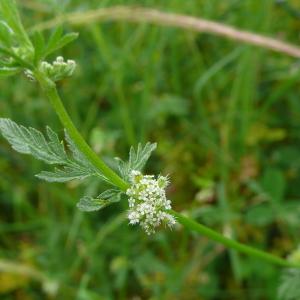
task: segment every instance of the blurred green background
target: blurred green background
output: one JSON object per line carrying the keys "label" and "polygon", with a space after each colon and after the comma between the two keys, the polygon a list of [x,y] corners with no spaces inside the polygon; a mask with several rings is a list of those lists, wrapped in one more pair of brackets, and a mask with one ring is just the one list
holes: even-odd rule
{"label": "blurred green background", "polygon": [[[67,108],[75,123],[92,147],[110,163],[115,156],[126,158],[130,145],[147,141],[158,142],[158,148],[147,167],[146,173],[170,174],[172,184],[168,192],[174,208],[227,235],[280,256],[287,256],[299,244],[300,210],[300,113],[299,60],[279,53],[238,43],[204,33],[144,24],[106,21],[77,27],[65,26],[65,31],[78,31],[81,35],[76,42],[68,46],[61,54],[78,62],[78,68],[74,77],[60,83],[59,88]],[[81,213],[74,205],[83,194],[96,195],[106,187],[99,181],[66,184],[46,184],[33,176],[47,167],[34,159],[15,153],[1,137],[0,144],[0,299],[67,299],[84,300],[125,299],[240,300],[275,299],[280,277],[280,269],[255,259],[227,250],[203,237],[189,233],[178,227],[171,231],[163,230],[148,238],[138,227],[128,226],[124,214],[124,205],[117,204],[95,213]],[[300,1],[248,0],[241,1],[197,0],[144,0],[88,0],[18,0],[22,17],[27,28],[65,13],[118,5],[137,5],[206,18],[251,31],[299,44],[300,14]],[[8,117],[19,123],[43,130],[47,124],[63,136],[63,130],[55,114],[34,83],[27,81],[25,76],[0,80],[0,105],[1,117]]]}

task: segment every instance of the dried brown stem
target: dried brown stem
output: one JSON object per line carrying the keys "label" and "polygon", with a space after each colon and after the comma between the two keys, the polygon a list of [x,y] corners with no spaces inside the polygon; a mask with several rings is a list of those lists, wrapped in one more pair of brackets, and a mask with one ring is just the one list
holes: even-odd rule
{"label": "dried brown stem", "polygon": [[51,28],[55,26],[66,22],[75,25],[80,25],[84,24],[110,20],[122,20],[130,22],[143,23],[149,23],[164,26],[168,26],[204,32],[228,38],[233,40],[283,53],[293,57],[300,57],[300,48],[294,45],[268,37],[245,31],[239,30],[231,26],[225,25],[224,24],[190,16],[163,12],[154,9],[119,6],[114,6],[116,7],[104,8],[78,13],[72,13],[64,15],[49,21],[44,22],[36,26],[31,30],[42,30]]}
{"label": "dried brown stem", "polygon": [[44,13],[49,12],[49,8],[44,4],[36,1],[30,0],[18,0],[18,5],[28,9]]}

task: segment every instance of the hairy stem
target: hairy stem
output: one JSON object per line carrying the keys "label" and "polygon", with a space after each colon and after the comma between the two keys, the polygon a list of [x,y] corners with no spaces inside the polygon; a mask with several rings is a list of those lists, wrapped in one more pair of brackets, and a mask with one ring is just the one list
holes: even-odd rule
{"label": "hairy stem", "polygon": [[52,81],[48,79],[43,75],[35,71],[35,75],[39,82],[41,86],[43,91],[49,100],[58,116],[62,124],[66,129],[74,142],[78,148],[87,158],[94,166],[98,168],[101,173],[114,184],[124,191],[128,188],[128,184],[120,177],[109,167],[105,163],[101,158],[97,156],[95,152],[89,146],[76,128],[67,112],[57,91],[56,85]]}
{"label": "hairy stem", "polygon": [[220,243],[229,248],[234,249],[242,253],[244,253],[250,256],[256,257],[269,262],[273,264],[285,267],[300,268],[300,265],[281,258],[273,255],[269,253],[251,247],[240,243],[234,240],[227,238],[221,234],[203,225],[198,223],[193,220],[178,213],[174,211],[171,211],[172,214],[180,224],[181,224],[187,229],[194,231],[203,235],[210,239]]}

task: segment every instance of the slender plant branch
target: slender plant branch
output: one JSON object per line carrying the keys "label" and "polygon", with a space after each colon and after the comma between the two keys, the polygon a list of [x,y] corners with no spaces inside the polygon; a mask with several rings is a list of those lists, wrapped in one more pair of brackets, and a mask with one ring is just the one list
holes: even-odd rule
{"label": "slender plant branch", "polygon": [[210,33],[218,36],[222,36],[227,38],[233,40],[283,53],[293,57],[300,57],[300,48],[294,45],[272,38],[246,31],[236,29],[236,28],[221,23],[208,20],[180,14],[162,12],[158,10],[145,8],[136,7],[114,6],[116,7],[104,8],[83,12],[69,13],[39,24],[31,28],[32,31],[49,29],[66,22],[75,25],[81,25],[95,22],[111,20],[122,20],[130,22],[143,23],[149,23],[164,26],[168,26]]}
{"label": "slender plant branch", "polygon": [[35,72],[35,75],[38,80],[40,84],[42,89],[49,100],[51,104],[58,116],[61,122],[68,132],[70,136],[80,151],[86,155],[87,159],[101,171],[108,179],[122,190],[124,191],[128,188],[128,184],[111,169],[104,162],[90,147],[83,138],[73,123],[67,112],[57,91],[55,83],[48,79],[42,74]]}
{"label": "slender plant branch", "polygon": [[193,220],[178,213],[174,211],[171,211],[172,215],[176,217],[177,221],[181,224],[186,228],[190,230],[201,234],[215,241],[224,245],[229,248],[234,249],[242,253],[246,254],[250,256],[256,257],[269,262],[276,265],[284,267],[300,268],[300,264],[297,264],[289,261],[268,253],[246,245],[240,243],[234,240],[230,239],[215,231],[203,225],[198,223]]}

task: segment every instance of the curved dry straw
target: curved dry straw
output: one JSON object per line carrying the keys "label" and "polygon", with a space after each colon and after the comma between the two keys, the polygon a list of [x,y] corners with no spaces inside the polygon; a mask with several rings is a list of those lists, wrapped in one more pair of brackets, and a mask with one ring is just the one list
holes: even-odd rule
{"label": "curved dry straw", "polygon": [[256,34],[246,31],[239,30],[231,26],[225,25],[224,24],[190,16],[172,13],[167,13],[152,9],[135,7],[115,6],[116,7],[104,8],[83,12],[69,13],[39,24],[33,27],[32,30],[42,30],[51,28],[64,23],[69,23],[73,25],[80,25],[102,21],[115,20],[121,20],[129,22],[154,24],[162,26],[168,26],[192,30],[199,32],[204,32],[213,34],[219,36],[225,37],[229,39],[260,47],[283,53],[293,57],[300,57],[300,48],[294,45],[268,37]]}

